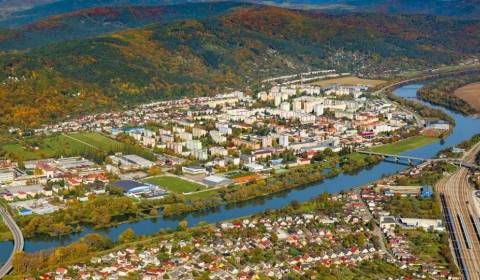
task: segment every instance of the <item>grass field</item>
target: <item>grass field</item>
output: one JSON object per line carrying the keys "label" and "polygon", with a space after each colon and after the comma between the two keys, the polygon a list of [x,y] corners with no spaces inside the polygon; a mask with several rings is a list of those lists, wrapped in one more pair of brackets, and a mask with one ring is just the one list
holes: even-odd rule
{"label": "grass field", "polygon": [[117,146],[123,145],[123,144],[115,140],[101,134],[97,133],[90,133],[86,132],[88,133],[79,133],[69,134],[68,136],[70,137],[86,143],[95,147],[98,149],[105,150]]}
{"label": "grass field", "polygon": [[198,191],[204,189],[205,186],[182,179],[177,177],[169,176],[161,176],[149,178],[144,180],[144,182],[160,186],[161,187],[172,192],[182,194],[180,193],[185,193]]}
{"label": "grass field", "polygon": [[341,77],[339,78],[322,80],[314,82],[315,85],[324,86],[326,86],[332,84],[356,85],[365,85],[369,87],[374,87],[381,84],[385,83],[387,81],[380,80],[376,80],[362,79],[357,77],[351,76],[347,76],[345,77]]}
{"label": "grass field", "polygon": [[480,83],[474,83],[467,85],[455,90],[454,95],[464,100],[478,112],[480,112]]}
{"label": "grass field", "polygon": [[237,178],[254,174],[253,172],[249,172],[241,170],[233,170],[235,171],[231,171],[224,174],[224,176],[230,179],[232,179]]}
{"label": "grass field", "polygon": [[203,199],[211,197],[216,195],[219,193],[218,189],[211,189],[206,191],[190,194],[184,196],[191,199]]}
{"label": "grass field", "polygon": [[414,149],[434,142],[438,140],[438,138],[429,137],[421,135],[412,137],[393,143],[383,145],[374,147],[369,150],[380,153],[393,154],[399,154],[405,151]]}
{"label": "grass field", "polygon": [[24,143],[16,143],[6,144],[1,147],[2,150],[9,154],[15,155],[14,157],[26,160],[64,156],[72,156],[79,155],[86,150],[108,150],[115,149],[115,147],[121,147],[123,144],[98,133],[86,132],[78,133],[64,135],[59,135],[49,136],[41,138],[35,137],[26,138]]}

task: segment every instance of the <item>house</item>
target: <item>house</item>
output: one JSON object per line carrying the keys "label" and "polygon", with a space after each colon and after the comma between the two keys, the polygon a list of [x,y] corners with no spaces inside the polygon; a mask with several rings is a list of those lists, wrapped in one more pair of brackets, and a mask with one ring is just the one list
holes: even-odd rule
{"label": "house", "polygon": [[39,161],[40,162],[37,162],[35,169],[41,172],[39,173],[48,178],[54,178],[56,169],[48,163]]}
{"label": "house", "polygon": [[3,184],[12,182],[14,179],[14,173],[13,169],[1,169],[0,172],[0,184]]}
{"label": "house", "polygon": [[396,226],[396,221],[395,217],[391,216],[381,216],[380,219],[380,228],[384,229],[388,229],[393,228]]}

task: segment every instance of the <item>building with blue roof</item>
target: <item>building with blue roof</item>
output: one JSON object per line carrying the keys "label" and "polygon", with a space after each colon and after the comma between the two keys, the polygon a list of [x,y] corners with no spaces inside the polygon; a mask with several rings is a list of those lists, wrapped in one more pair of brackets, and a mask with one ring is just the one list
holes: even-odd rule
{"label": "building with blue roof", "polygon": [[431,198],[433,195],[433,191],[432,187],[428,186],[423,186],[421,189],[420,196],[424,198]]}

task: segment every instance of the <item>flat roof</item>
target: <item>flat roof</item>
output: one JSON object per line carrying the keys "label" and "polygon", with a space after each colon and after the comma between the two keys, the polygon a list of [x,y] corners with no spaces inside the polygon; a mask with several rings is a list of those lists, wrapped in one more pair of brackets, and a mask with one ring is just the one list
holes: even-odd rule
{"label": "flat roof", "polygon": [[14,193],[23,192],[42,192],[44,187],[41,185],[24,185],[22,186],[12,186],[6,187],[4,188],[14,195]]}
{"label": "flat roof", "polygon": [[123,157],[137,164],[144,165],[152,165],[155,163],[151,161],[141,157],[140,156],[131,154],[132,155],[126,155]]}
{"label": "flat roof", "polygon": [[229,181],[229,179],[225,177],[214,175],[210,175],[212,176],[205,177],[203,180],[217,184],[220,183],[227,181]]}
{"label": "flat roof", "polygon": [[120,180],[113,183],[114,186],[122,188],[124,192],[126,192],[132,189],[142,187],[146,185],[137,181],[131,180]]}

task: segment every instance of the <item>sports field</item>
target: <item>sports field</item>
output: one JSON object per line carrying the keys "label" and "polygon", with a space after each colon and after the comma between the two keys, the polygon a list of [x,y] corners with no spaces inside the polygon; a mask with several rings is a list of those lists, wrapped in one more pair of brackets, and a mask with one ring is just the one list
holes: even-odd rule
{"label": "sports field", "polygon": [[420,135],[405,139],[400,141],[379,146],[374,147],[369,150],[380,153],[391,154],[399,154],[405,151],[414,149],[434,142],[438,140],[438,138],[430,137]]}
{"label": "sports field", "polygon": [[0,147],[5,153],[12,155],[16,158],[27,160],[65,156],[74,156],[79,155],[88,150],[101,150],[105,151],[110,150],[115,150],[115,148],[120,148],[123,144],[98,133],[88,132],[81,132],[83,133],[64,134],[42,137],[30,137],[21,142],[6,144]]}
{"label": "sports field", "polygon": [[161,176],[157,177],[154,177],[143,180],[143,182],[148,183],[159,186],[169,191],[180,194],[185,193],[193,192],[205,189],[205,186],[176,177],[172,176]]}
{"label": "sports field", "polygon": [[83,133],[76,133],[67,135],[67,137],[73,138],[74,139],[86,145],[102,150],[112,149],[112,148],[120,146],[124,144],[113,139],[98,133],[95,133],[85,132]]}

